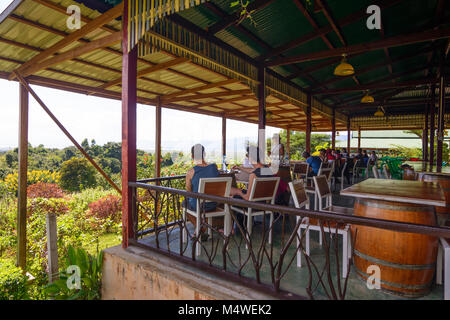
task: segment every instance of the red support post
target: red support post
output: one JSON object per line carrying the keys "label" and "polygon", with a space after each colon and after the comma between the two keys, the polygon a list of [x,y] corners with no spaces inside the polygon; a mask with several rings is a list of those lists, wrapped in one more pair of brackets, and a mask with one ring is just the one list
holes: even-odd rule
{"label": "red support post", "polygon": [[434,83],[431,87],[431,91],[430,112],[430,144],[429,161],[430,167],[433,167],[434,163],[434,149],[435,135],[434,137],[435,131],[435,87]]}
{"label": "red support post", "polygon": [[311,133],[312,127],[311,120],[311,108],[312,98],[310,94],[307,95],[307,97],[306,118],[306,134],[305,141],[306,147],[305,145],[306,152],[310,153],[311,151]]}
{"label": "red support post", "polygon": [[332,149],[335,149],[336,131],[336,128],[335,123],[336,125],[335,118],[335,110],[333,107],[332,116],[332,144],[331,142],[332,146]]}
{"label": "red support post", "polygon": [[428,105],[426,105],[425,109],[425,120],[423,134],[423,161],[427,162],[428,160],[428,144],[429,124],[429,110]]}
{"label": "red support post", "polygon": [[122,23],[123,40],[122,43],[123,54],[122,71],[122,247],[127,249],[129,239],[135,239],[133,224],[133,197],[132,190],[128,185],[128,181],[136,181],[136,131],[137,75],[137,50],[135,48],[128,52],[128,1],[124,1],[124,11]]}
{"label": "red support post", "polygon": [[222,117],[222,159],[225,155],[226,157],[226,117]]}
{"label": "red support post", "polygon": [[445,98],[445,82],[444,77],[442,71],[439,81],[440,81],[439,97],[438,118],[438,125],[437,142],[437,146],[436,165],[439,172],[442,167],[443,157],[443,148],[444,134],[444,130]]}
{"label": "red support post", "polygon": [[[261,129],[265,129],[266,121],[266,116],[265,81],[265,67],[258,67],[258,80],[259,82],[257,90],[258,96],[257,95],[258,101],[258,146],[265,146],[265,136],[262,136],[262,132]],[[262,152],[262,150],[259,151]]]}
{"label": "red support post", "polygon": [[[155,177],[160,177],[161,175],[161,143],[162,119],[162,115],[161,102],[159,96],[157,99],[157,104],[155,110],[156,114],[155,139]],[[156,183],[159,184],[159,181]]]}
{"label": "red support post", "polygon": [[350,121],[350,117],[347,122],[347,151],[349,156],[351,152],[350,148],[351,150],[351,134]]}

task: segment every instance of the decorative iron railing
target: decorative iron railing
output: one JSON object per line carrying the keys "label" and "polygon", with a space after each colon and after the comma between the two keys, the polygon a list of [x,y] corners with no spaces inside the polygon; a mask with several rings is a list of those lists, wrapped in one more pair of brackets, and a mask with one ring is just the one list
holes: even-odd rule
{"label": "decorative iron railing", "polygon": [[[349,259],[347,277],[342,277],[342,258],[338,231],[348,224],[373,227],[401,232],[417,233],[437,237],[450,237],[450,228],[421,225],[319,211],[253,202],[184,191],[184,176],[175,176],[130,182],[136,203],[133,214],[133,220],[135,239],[129,239],[129,243],[165,254],[201,269],[284,299],[345,299],[353,258]],[[277,213],[271,225],[265,220],[254,228],[251,235],[241,225],[235,212],[230,210],[232,221],[237,227],[235,233],[227,236],[222,232],[220,224],[210,223],[201,218],[201,229],[198,235],[194,234],[192,225],[183,221],[183,202],[186,197],[217,202],[222,205],[245,207]],[[304,240],[307,229],[299,229],[303,217],[317,219],[322,241],[322,255],[307,255]],[[308,272],[301,282],[294,274],[299,271],[296,265],[297,253],[300,253],[306,267],[301,269]],[[350,236],[351,246],[351,257],[358,237],[357,233]],[[201,255],[196,254],[196,243],[200,243]],[[187,241],[183,242],[183,230],[188,234]],[[273,241],[269,241],[269,231],[273,231]],[[201,239],[209,233],[208,240]],[[335,232],[327,232],[329,227]]]}

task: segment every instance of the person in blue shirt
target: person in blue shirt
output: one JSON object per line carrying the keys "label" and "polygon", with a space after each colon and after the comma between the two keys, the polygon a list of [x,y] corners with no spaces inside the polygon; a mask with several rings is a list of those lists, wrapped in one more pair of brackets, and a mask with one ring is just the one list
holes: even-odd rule
{"label": "person in blue shirt", "polygon": [[[306,160],[312,170],[312,175],[316,176],[317,175],[321,165],[322,161],[319,156],[311,156],[308,152],[304,151],[302,155]],[[309,172],[307,176],[311,176]]]}
{"label": "person in blue shirt", "polygon": [[[200,178],[213,178],[219,176],[219,172],[216,164],[209,164],[204,160],[205,152],[205,148],[200,144],[195,144],[191,149],[192,158],[194,161],[194,167],[189,170],[186,174],[186,190],[192,192],[198,192]],[[190,210],[196,210],[197,202],[195,198],[188,198],[187,205]],[[204,209],[207,211],[212,211],[216,209],[217,204],[214,202],[207,202]]]}

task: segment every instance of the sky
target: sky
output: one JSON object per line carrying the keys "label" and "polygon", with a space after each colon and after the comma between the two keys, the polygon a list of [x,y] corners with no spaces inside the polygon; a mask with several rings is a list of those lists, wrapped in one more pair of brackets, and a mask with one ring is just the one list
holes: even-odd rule
{"label": "sky", "polygon": [[[78,94],[37,86],[32,86],[38,95],[77,141],[81,142],[85,137],[90,141],[95,138],[96,143],[100,145],[110,141],[121,142],[121,101],[114,100]],[[162,151],[178,150],[187,151],[195,142],[204,144],[207,152],[219,153],[221,149],[221,118],[162,108]],[[14,81],[0,80],[0,149],[7,149],[16,147],[18,142],[18,110],[19,84]],[[29,142],[34,146],[42,144],[47,147],[63,148],[72,144],[30,95],[29,116]],[[137,148],[145,150],[154,150],[155,132],[155,107],[137,104]],[[233,120],[227,120],[227,155],[243,149],[246,141],[256,142],[258,132],[257,125]],[[281,129],[266,127],[266,137],[271,137],[274,133],[278,133]],[[0,0],[0,12],[4,10],[11,0]]]}

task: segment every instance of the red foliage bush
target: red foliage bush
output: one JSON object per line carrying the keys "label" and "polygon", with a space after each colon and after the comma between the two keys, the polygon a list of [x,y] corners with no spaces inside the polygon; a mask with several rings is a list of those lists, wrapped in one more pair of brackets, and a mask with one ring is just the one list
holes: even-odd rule
{"label": "red foliage bush", "polygon": [[28,198],[36,198],[40,197],[49,199],[50,198],[61,198],[65,195],[64,194],[63,190],[56,184],[40,182],[38,182],[27,187],[27,194]]}
{"label": "red foliage bush", "polygon": [[120,216],[121,208],[121,201],[120,197],[113,195],[108,195],[98,200],[93,202],[88,205],[89,209],[89,215],[101,220],[104,220],[109,217],[112,221],[119,222],[121,215]]}

